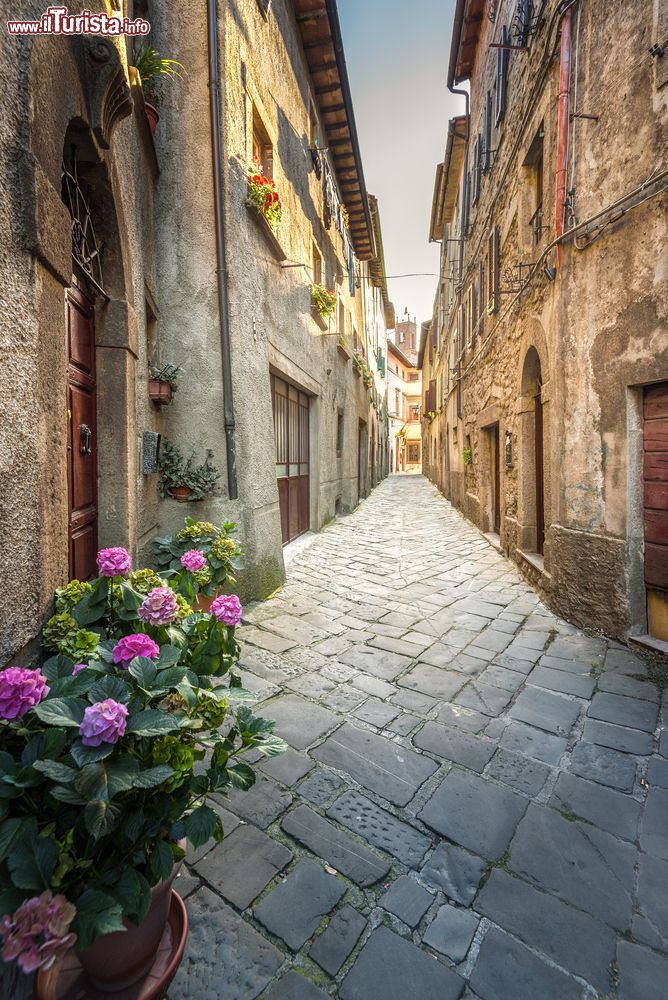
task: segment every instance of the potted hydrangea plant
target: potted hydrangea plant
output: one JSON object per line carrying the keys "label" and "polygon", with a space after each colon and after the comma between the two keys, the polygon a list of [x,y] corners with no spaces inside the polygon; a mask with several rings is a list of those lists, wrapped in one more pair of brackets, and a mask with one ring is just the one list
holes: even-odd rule
{"label": "potted hydrangea plant", "polygon": [[247,703],[252,700],[234,669],[240,654],[234,631],[243,610],[234,594],[214,600],[209,614],[194,612],[183,595],[152,570],[133,571],[130,556],[120,547],[98,553],[99,577],[89,582],[73,581],[56,593],[56,613],[45,630],[45,644],[55,654],[30,667],[12,666],[0,672],[0,929],[3,960],[41,977],[56,976],[74,947],[93,987],[113,991],[141,980],[151,966],[164,930],[172,894],[171,883],[183,858],[186,840],[196,847],[223,837],[222,822],[209,796],[251,787],[256,775],[242,757],[253,749],[269,757],[284,750],[285,744],[272,734],[273,724],[253,715]]}
{"label": "potted hydrangea plant", "polygon": [[236,533],[236,525],[230,521],[220,526],[186,517],[182,528],[174,535],[154,539],[155,560],[160,573],[170,580],[173,588],[199,610],[209,610],[213,599],[221,595],[223,589],[235,583],[234,573],[242,567],[242,549],[232,536]]}

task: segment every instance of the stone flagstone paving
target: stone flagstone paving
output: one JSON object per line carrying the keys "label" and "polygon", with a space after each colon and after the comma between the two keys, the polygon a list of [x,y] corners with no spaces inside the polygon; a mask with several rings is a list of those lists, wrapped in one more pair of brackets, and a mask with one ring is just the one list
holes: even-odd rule
{"label": "stone flagstone paving", "polygon": [[196,852],[177,884],[191,914],[191,934],[184,960],[170,991],[171,1000],[323,1000],[459,1000],[646,1000],[668,996],[668,744],[660,692],[646,677],[645,662],[619,643],[585,635],[549,612],[514,567],[422,477],[391,477],[352,515],[338,521],[300,550],[289,566],[287,583],[274,599],[247,609],[240,632],[243,681],[292,750],[260,765],[254,791],[214,803],[223,817],[227,840]]}

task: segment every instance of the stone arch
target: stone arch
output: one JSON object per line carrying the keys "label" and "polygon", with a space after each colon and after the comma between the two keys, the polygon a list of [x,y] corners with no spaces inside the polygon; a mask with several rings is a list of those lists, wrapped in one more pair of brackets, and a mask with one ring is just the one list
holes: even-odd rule
{"label": "stone arch", "polygon": [[520,356],[522,360],[519,376],[519,401],[517,411],[516,446],[518,458],[518,547],[523,551],[547,558],[548,527],[551,522],[551,479],[548,459],[550,435],[549,426],[549,367],[545,338],[539,323],[535,322],[524,342]]}
{"label": "stone arch", "polygon": [[99,545],[120,544],[134,548],[136,517],[135,479],[137,461],[135,407],[137,324],[133,308],[128,250],[123,212],[123,198],[111,138],[118,122],[132,112],[133,105],[120,50],[113,40],[80,36],[69,39],[41,37],[39,47],[27,39],[26,85],[33,98],[25,125],[25,144],[21,154],[22,216],[25,248],[37,260],[35,310],[39,344],[36,389],[40,429],[52,458],[48,482],[42,483],[44,520],[43,550],[53,553],[44,584],[46,594],[62,582],[67,568],[68,417],[65,405],[68,359],[66,298],[73,281],[72,222],[63,195],[62,162],[75,153],[90,194],[90,210],[103,252],[103,293],[98,288],[93,295],[98,392],[97,406]]}

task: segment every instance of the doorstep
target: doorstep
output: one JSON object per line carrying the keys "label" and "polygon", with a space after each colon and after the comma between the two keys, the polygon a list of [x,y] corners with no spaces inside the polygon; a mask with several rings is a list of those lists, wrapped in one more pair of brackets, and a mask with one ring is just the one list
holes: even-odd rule
{"label": "doorstep", "polygon": [[649,650],[663,654],[668,656],[668,641],[662,640],[649,635],[628,635],[627,639],[630,644],[638,645],[644,649]]}

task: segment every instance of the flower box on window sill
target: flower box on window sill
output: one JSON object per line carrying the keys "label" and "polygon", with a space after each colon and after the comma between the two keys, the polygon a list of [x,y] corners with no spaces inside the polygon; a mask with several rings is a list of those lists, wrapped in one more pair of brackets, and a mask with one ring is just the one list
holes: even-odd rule
{"label": "flower box on window sill", "polygon": [[248,197],[245,203],[248,210],[260,230],[263,234],[274,256],[279,263],[287,259],[287,254],[283,249],[274,231],[256,204]]}
{"label": "flower box on window sill", "polygon": [[321,330],[326,331],[329,329],[329,317],[323,316],[315,306],[316,305],[311,305],[311,314]]}
{"label": "flower box on window sill", "polygon": [[349,361],[351,357],[351,351],[349,347],[346,338],[340,334],[337,344],[337,348],[339,352],[342,356],[345,361]]}
{"label": "flower box on window sill", "polygon": [[357,378],[361,378],[361,372],[359,368],[355,365],[353,365],[353,373]]}

